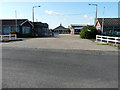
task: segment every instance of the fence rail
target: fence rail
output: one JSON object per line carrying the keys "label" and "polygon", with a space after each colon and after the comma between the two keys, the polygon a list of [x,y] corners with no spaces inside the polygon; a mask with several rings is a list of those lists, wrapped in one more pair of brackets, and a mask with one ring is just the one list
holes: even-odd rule
{"label": "fence rail", "polygon": [[18,37],[17,36],[16,34],[11,34],[9,35],[0,35],[0,39],[1,41],[4,40],[14,40]]}
{"label": "fence rail", "polygon": [[96,35],[96,41],[104,42],[109,43],[120,44],[120,38],[118,37],[105,36],[100,35]]}

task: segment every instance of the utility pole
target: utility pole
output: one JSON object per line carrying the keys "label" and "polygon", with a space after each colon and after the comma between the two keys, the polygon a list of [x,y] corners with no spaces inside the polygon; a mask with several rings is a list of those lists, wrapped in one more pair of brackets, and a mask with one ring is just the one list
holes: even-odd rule
{"label": "utility pole", "polygon": [[94,26],[96,24],[97,16],[97,11],[98,5],[96,4],[89,4],[87,5],[92,5],[96,6],[96,12],[95,17]]}
{"label": "utility pole", "polygon": [[34,8],[39,7],[41,6],[33,6],[32,9],[32,14],[33,18],[32,16],[33,22],[33,26],[32,31],[33,29],[33,34],[35,34],[34,31]]}
{"label": "utility pole", "polygon": [[33,24],[34,22],[34,8],[39,7],[41,6],[33,6],[32,10],[33,12],[32,11],[33,20]]}
{"label": "utility pole", "polygon": [[103,9],[103,14],[102,25],[102,29],[101,33],[103,36],[104,26],[104,16],[105,6]]}
{"label": "utility pole", "polygon": [[34,6],[32,9],[32,15],[33,17],[32,16],[33,20],[33,24],[34,22]]}
{"label": "utility pole", "polygon": [[16,33],[17,31],[17,11],[15,9],[15,13],[16,23]]}
{"label": "utility pole", "polygon": [[97,4],[93,4],[96,6],[96,12],[95,23],[96,25],[97,15],[97,11],[98,5]]}

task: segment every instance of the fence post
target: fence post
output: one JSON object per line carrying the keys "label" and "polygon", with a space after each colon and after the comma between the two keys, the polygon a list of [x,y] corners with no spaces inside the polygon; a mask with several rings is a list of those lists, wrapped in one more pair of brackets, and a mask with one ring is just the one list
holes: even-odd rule
{"label": "fence post", "polygon": [[102,41],[102,35],[101,37],[101,43]]}
{"label": "fence post", "polygon": [[97,39],[98,35],[96,35],[96,41],[97,43]]}
{"label": "fence post", "polygon": [[[120,38],[119,37],[101,36],[101,35],[96,35],[96,41],[98,41],[98,39],[100,40],[101,44],[102,42],[107,41],[108,44],[109,42],[114,42],[114,44],[116,45],[116,44],[119,44],[120,43]],[[98,38],[99,37],[99,38]],[[113,40],[114,39],[114,40]]]}
{"label": "fence post", "polygon": [[11,40],[11,35],[9,35],[9,40]]}
{"label": "fence post", "polygon": [[107,36],[107,43],[109,43],[109,40]]}
{"label": "fence post", "polygon": [[115,46],[117,43],[117,38],[115,38]]}
{"label": "fence post", "polygon": [[2,40],[2,34],[1,36],[1,42]]}
{"label": "fence post", "polygon": [[16,40],[17,36],[15,33],[15,38]]}

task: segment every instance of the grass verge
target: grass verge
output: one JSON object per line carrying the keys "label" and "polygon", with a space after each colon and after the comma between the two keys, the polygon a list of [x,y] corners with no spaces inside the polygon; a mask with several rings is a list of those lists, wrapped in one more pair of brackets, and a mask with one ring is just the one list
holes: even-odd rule
{"label": "grass verge", "polygon": [[120,45],[116,45],[111,43],[100,43],[96,45],[108,45],[116,47],[119,49],[120,49]]}
{"label": "grass verge", "polygon": [[21,39],[17,39],[15,40],[2,40],[3,44],[4,43],[15,41],[24,41]]}

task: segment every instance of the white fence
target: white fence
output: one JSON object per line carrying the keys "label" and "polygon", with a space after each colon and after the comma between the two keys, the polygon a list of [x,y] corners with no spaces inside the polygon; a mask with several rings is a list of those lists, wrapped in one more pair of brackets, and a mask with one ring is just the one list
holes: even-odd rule
{"label": "white fence", "polygon": [[109,43],[120,44],[120,38],[118,37],[105,36],[100,35],[96,35],[96,41],[104,42]]}
{"label": "white fence", "polygon": [[4,40],[14,40],[18,37],[17,36],[16,34],[11,34],[9,35],[0,35],[0,39],[1,41]]}

